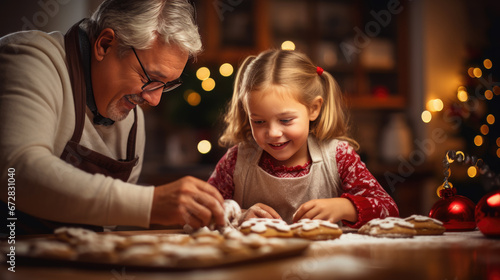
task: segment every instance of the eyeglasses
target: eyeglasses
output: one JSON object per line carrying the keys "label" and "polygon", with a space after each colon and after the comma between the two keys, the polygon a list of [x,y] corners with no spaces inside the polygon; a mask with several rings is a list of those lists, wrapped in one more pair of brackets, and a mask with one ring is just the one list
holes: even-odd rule
{"label": "eyeglasses", "polygon": [[142,89],[140,90],[149,92],[157,90],[161,88],[162,88],[162,93],[165,93],[170,91],[178,87],[182,84],[182,82],[181,78],[165,83],[161,81],[156,80],[152,80],[146,71],[141,62],[134,48],[132,48],[133,51],[146,77],[148,81],[140,88]]}

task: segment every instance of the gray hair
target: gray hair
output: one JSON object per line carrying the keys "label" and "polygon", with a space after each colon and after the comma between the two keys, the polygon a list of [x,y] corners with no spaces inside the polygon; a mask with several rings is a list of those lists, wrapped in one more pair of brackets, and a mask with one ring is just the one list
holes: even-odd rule
{"label": "gray hair", "polygon": [[182,49],[188,52],[190,56],[194,57],[201,51],[202,45],[199,32],[194,18],[195,10],[193,6],[186,0],[105,0],[98,8],[87,22],[83,25],[86,29],[91,40],[96,39],[102,30],[106,28],[113,29],[120,43],[120,53],[122,54],[131,47],[138,49],[146,49],[150,47],[155,39],[158,37],[166,43],[178,45]]}

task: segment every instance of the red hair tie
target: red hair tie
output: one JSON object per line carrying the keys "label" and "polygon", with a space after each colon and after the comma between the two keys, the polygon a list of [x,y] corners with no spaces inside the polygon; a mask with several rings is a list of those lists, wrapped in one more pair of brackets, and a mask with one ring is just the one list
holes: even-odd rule
{"label": "red hair tie", "polygon": [[322,75],[324,71],[321,67],[317,66],[316,71],[319,76],[321,76]]}

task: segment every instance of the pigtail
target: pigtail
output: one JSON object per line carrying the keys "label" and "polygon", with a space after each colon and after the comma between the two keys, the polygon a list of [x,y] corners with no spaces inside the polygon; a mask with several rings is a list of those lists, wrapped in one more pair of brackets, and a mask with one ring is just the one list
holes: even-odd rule
{"label": "pigtail", "polygon": [[327,71],[323,71],[318,77],[321,81],[324,94],[324,102],[322,111],[313,125],[312,132],[319,140],[326,140],[337,139],[344,140],[350,143],[356,150],[359,149],[359,144],[354,140],[348,136],[348,117],[345,109],[345,105],[341,91],[339,86],[335,79]]}
{"label": "pigtail", "polygon": [[228,104],[224,120],[226,127],[222,135],[219,140],[219,145],[226,147],[242,142],[246,141],[251,138],[251,130],[246,111],[244,107],[242,97],[241,99],[242,90],[242,86],[244,83],[245,73],[250,63],[255,60],[256,56],[249,56],[244,60],[237,73],[234,86],[232,99]]}

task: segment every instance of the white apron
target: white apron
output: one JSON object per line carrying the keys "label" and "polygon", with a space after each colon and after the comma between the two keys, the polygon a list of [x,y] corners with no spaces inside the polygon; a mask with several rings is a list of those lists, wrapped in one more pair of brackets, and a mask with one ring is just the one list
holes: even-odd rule
{"label": "white apron", "polygon": [[315,137],[310,136],[308,139],[308,149],[312,162],[309,173],[302,177],[290,178],[279,178],[271,175],[258,166],[263,151],[256,143],[250,144],[240,144],[238,148],[238,152],[233,179],[235,185],[234,200],[239,203],[242,209],[247,209],[256,203],[262,203],[268,205],[278,212],[287,223],[291,223],[293,219],[293,215],[300,205],[312,199],[329,198],[337,197],[340,192],[339,181],[336,159],[336,148],[338,144],[339,140],[333,140],[321,145],[320,146]]}

